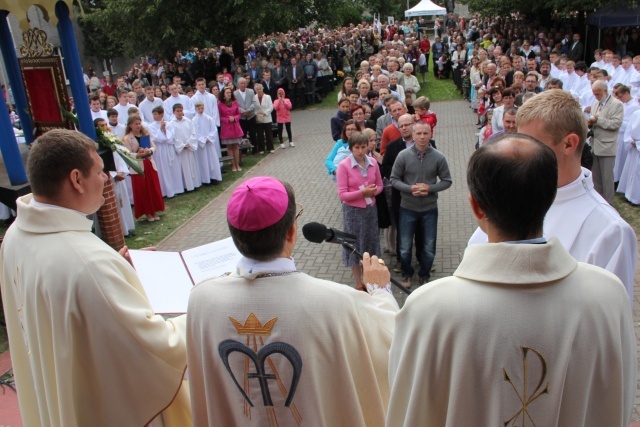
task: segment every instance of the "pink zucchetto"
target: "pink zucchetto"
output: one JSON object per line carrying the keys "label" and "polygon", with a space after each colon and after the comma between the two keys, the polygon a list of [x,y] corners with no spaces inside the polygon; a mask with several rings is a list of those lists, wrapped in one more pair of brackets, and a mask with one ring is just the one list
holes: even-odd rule
{"label": "pink zucchetto", "polygon": [[227,207],[227,217],[230,224],[237,229],[244,231],[258,231],[273,225],[283,218],[289,203],[289,198],[285,187],[278,179],[263,176],[249,179],[238,186],[232,194]]}

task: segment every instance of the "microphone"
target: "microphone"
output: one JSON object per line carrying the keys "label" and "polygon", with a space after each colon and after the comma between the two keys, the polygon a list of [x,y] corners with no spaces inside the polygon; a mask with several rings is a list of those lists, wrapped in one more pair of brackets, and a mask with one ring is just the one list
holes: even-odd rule
{"label": "microphone", "polygon": [[304,225],[302,231],[305,238],[309,241],[315,243],[321,243],[325,241],[330,243],[343,244],[343,243],[354,244],[358,241],[355,235],[343,232],[332,228],[328,228],[324,225],[316,222],[312,222]]}

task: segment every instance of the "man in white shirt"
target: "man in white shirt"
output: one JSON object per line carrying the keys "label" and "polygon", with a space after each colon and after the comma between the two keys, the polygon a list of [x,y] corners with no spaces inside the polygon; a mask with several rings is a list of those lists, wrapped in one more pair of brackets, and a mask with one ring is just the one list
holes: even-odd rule
{"label": "man in white shirt", "polygon": [[575,61],[567,61],[566,66],[566,73],[561,76],[560,79],[563,83],[563,90],[564,90],[570,93],[574,90],[574,86],[579,83],[579,76],[575,72]]}
{"label": "man in white shirt", "polygon": [[195,129],[190,119],[184,117],[183,108],[181,104],[174,104],[173,109],[173,118],[171,122],[173,126],[174,134],[174,146],[182,167],[182,172],[184,187],[187,191],[192,191],[202,185],[198,164],[196,158],[196,152],[198,149],[198,142]]}
{"label": "man in white shirt", "polygon": [[606,70],[609,76],[613,75],[615,71],[615,68],[613,64],[614,54],[613,52],[609,50],[605,50],[604,52],[603,50],[603,62],[602,67],[598,67],[605,70]]}
{"label": "man in white shirt", "polygon": [[140,114],[143,121],[147,123],[152,123],[154,120],[152,110],[159,106],[163,106],[163,100],[154,96],[154,88],[150,85],[145,88],[144,92],[145,98],[140,102],[139,107]]}
{"label": "man in white shirt", "polygon": [[175,84],[171,84],[168,88],[171,96],[164,100],[163,106],[165,113],[165,120],[169,121],[173,119],[173,106],[176,104],[180,104],[182,107],[184,116],[188,118],[192,118],[195,114],[193,110],[191,101],[189,97],[185,95],[181,95],[179,92],[179,85]]}
{"label": "man in white shirt", "polygon": [[634,72],[633,64],[633,60],[630,55],[626,55],[622,58],[620,68],[612,78],[613,84],[609,86],[612,88],[615,84],[619,83],[629,87],[631,79]]}
{"label": "man in white shirt", "polygon": [[118,123],[122,124],[122,125],[126,126],[129,115],[129,108],[138,108],[133,104],[129,104],[128,92],[124,90],[118,89],[116,92],[119,102],[114,108],[118,113]]}
{"label": "man in white shirt", "polygon": [[596,68],[603,68],[605,63],[602,56],[602,49],[596,49],[594,52],[594,57],[595,61],[590,65],[591,68],[595,67]]}
{"label": "man in white shirt", "polygon": [[[604,426],[627,427],[632,416],[636,389],[636,342],[628,298],[619,279],[601,268],[576,261],[556,237],[543,238],[545,215],[554,202],[559,169],[553,150],[531,137],[520,134],[504,134],[474,152],[467,166],[470,207],[480,227],[488,236],[488,243],[468,247],[454,275],[425,285],[410,295],[396,318],[396,326],[389,356],[390,401],[386,426],[468,426],[483,427],[524,425],[597,427]],[[573,109],[575,117],[584,121],[576,104]],[[566,92],[555,90],[547,93],[559,93],[575,102]],[[543,93],[526,102],[522,109],[540,97]],[[568,144],[560,143],[558,149],[563,151]],[[538,126],[543,134],[547,128]]]}
{"label": "man in white shirt", "polygon": [[106,111],[100,108],[100,102],[99,95],[95,94],[90,97],[90,109],[92,117],[92,120],[101,119],[107,121],[107,116]]}
{"label": "man in white shirt", "polygon": [[[556,237],[576,260],[601,267],[615,274],[623,283],[629,296],[629,305],[633,304],[633,291],[637,259],[637,239],[633,230],[607,202],[595,191],[590,170],[581,168],[581,154],[585,143],[587,131],[586,122],[578,104],[570,95],[563,91],[555,90],[542,92],[526,102],[518,111],[517,122],[519,132],[535,137],[553,149],[558,160],[558,191],[555,199],[545,218],[544,229],[544,236],[548,238]],[[478,228],[469,241],[469,245],[487,242],[486,234]]]}

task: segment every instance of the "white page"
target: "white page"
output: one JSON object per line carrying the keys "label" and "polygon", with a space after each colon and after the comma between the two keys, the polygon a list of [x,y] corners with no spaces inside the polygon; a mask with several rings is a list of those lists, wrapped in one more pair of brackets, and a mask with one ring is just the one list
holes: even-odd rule
{"label": "white page", "polygon": [[147,251],[135,250],[129,250],[135,268],[152,306],[156,313],[186,313],[190,292],[193,286],[191,279],[178,252]]}
{"label": "white page", "polygon": [[227,273],[235,272],[237,263],[242,256],[235,246],[231,237],[215,242],[191,249],[182,251],[182,256],[186,265],[187,265],[194,284],[198,284],[202,281],[207,279],[221,276]]}

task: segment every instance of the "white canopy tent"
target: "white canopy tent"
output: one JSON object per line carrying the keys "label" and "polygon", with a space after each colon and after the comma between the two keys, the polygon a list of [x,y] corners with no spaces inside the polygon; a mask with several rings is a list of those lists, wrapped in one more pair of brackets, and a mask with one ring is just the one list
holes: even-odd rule
{"label": "white canopy tent", "polygon": [[438,15],[446,15],[447,13],[446,9],[436,4],[429,0],[421,0],[417,5],[412,8],[405,11],[405,17],[425,16]]}

